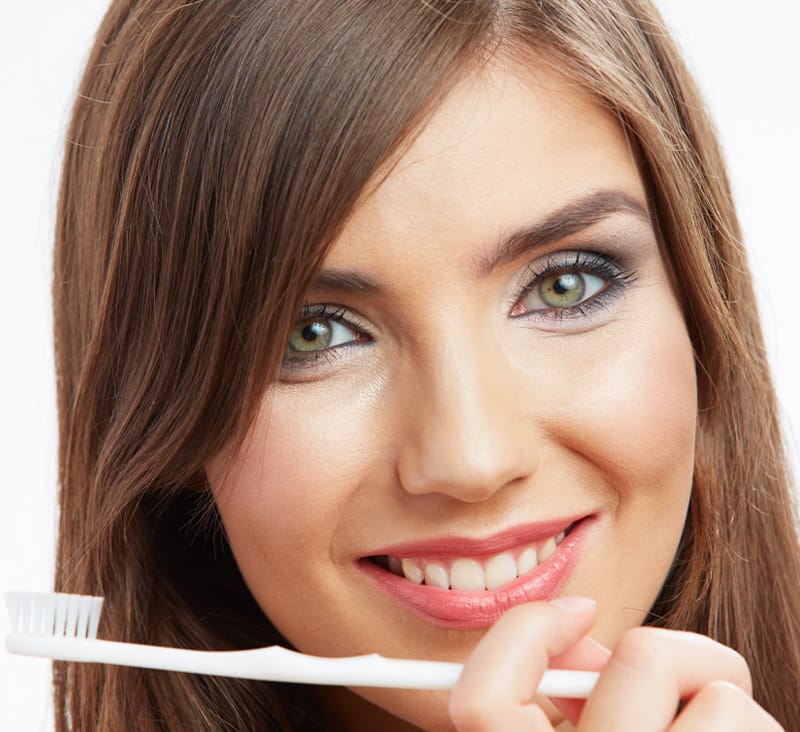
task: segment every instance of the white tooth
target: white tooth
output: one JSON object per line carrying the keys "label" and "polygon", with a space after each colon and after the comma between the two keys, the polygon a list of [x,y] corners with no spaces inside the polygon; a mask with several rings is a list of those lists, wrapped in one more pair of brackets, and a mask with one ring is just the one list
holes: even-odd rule
{"label": "white tooth", "polygon": [[453,562],[451,569],[450,583],[453,590],[470,591],[475,591],[484,590],[486,586],[484,573],[482,567],[477,561],[470,559],[458,559]]}
{"label": "white tooth", "polygon": [[486,588],[490,590],[496,589],[513,581],[517,576],[517,565],[512,556],[506,552],[493,557],[486,565],[485,574]]}
{"label": "white tooth", "polygon": [[407,579],[417,584],[421,584],[423,582],[424,576],[420,567],[411,559],[404,558],[401,562],[402,572]]}
{"label": "white tooth", "polygon": [[565,531],[561,531],[555,538],[555,545],[557,546],[564,540],[565,536]]}
{"label": "white tooth", "polygon": [[540,563],[544,561],[550,557],[554,552],[556,548],[556,544],[554,539],[550,537],[545,543],[539,550],[538,554],[538,558]]}
{"label": "white tooth", "polygon": [[431,562],[426,565],[424,575],[426,584],[443,589],[448,589],[450,585],[450,580],[447,571],[443,565],[435,562]]}
{"label": "white tooth", "polygon": [[402,564],[399,558],[392,556],[388,556],[388,566],[391,572],[402,577],[403,573]]}
{"label": "white tooth", "polygon": [[538,563],[538,558],[536,550],[534,547],[529,547],[523,551],[517,562],[519,577],[535,569]]}

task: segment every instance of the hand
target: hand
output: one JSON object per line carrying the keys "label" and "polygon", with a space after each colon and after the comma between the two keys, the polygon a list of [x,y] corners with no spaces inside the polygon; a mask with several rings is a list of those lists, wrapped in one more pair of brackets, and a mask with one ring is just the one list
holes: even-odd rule
{"label": "hand", "polygon": [[[504,731],[553,732],[552,725],[533,693],[547,667],[601,670],[601,676],[589,701],[553,700],[578,732],[631,731],[707,732],[711,730],[758,732],[778,732],[781,728],[773,718],[752,700],[749,669],[741,656],[725,646],[697,634],[643,627],[627,631],[612,653],[587,636],[595,616],[595,603],[581,598],[566,598],[547,603],[533,603],[513,608],[490,629],[472,653],[450,698],[450,716],[458,732]],[[680,700],[686,702],[678,714]]]}

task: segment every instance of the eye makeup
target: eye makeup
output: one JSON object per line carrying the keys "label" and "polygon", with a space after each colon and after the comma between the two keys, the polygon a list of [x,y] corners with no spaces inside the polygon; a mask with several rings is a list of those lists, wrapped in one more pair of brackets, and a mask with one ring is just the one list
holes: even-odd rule
{"label": "eye makeup", "polygon": [[[636,269],[650,257],[659,255],[653,235],[645,236],[635,227],[609,222],[591,236],[581,231],[580,240],[569,242],[569,247],[539,255],[520,268],[511,285],[511,295],[506,307],[509,319],[542,331],[570,333],[595,326],[590,316],[609,310],[637,279]],[[364,319],[348,307],[331,303],[307,304],[302,310],[290,333],[281,369],[281,381],[294,382],[322,378],[335,361],[355,355],[357,348],[374,343],[374,331]]]}
{"label": "eye makeup", "polygon": [[570,250],[556,252],[535,260],[526,266],[526,282],[517,295],[509,317],[554,322],[582,317],[608,306],[635,280],[635,273],[619,264],[614,258],[595,251]]}
{"label": "eye makeup", "polygon": [[311,372],[328,364],[342,356],[344,351],[350,347],[367,345],[373,341],[365,322],[348,308],[338,305],[326,304],[304,306],[290,333],[281,368],[281,379],[288,381],[296,380],[297,375],[303,372]]}

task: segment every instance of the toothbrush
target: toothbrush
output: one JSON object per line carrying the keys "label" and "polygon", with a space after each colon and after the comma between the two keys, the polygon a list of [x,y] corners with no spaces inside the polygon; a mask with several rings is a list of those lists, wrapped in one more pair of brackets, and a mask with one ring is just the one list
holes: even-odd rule
{"label": "toothbrush", "polygon": [[[6,637],[6,649],[12,653],[65,661],[102,663],[172,671],[272,681],[314,684],[422,689],[452,689],[464,667],[458,663],[389,658],[376,654],[338,658],[311,656],[277,646],[235,651],[204,651],[103,640],[96,638],[104,598],[60,593],[28,593],[6,592],[5,597],[13,631]],[[587,699],[599,677],[597,672],[549,669],[545,673],[536,693],[544,696]]]}

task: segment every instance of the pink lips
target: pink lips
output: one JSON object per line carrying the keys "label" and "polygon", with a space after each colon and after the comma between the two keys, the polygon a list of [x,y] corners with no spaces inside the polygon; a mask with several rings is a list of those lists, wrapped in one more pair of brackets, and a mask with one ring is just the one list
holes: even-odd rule
{"label": "pink lips", "polygon": [[482,540],[477,540],[448,537],[433,541],[407,543],[384,548],[375,552],[373,556],[444,558],[469,557],[484,557],[555,536],[571,526],[571,529],[552,555],[533,569],[508,584],[493,590],[465,591],[442,589],[424,584],[416,584],[384,568],[370,558],[363,558],[357,565],[380,589],[421,619],[439,625],[455,628],[482,628],[491,625],[506,611],[516,605],[532,601],[553,599],[559,592],[580,559],[592,522],[591,517],[584,516],[521,526]]}

